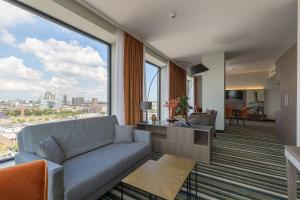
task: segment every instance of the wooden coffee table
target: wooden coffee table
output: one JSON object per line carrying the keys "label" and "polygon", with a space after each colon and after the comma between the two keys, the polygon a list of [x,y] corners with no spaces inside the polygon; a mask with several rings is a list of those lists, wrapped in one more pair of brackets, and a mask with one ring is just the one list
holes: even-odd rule
{"label": "wooden coffee table", "polygon": [[[184,158],[165,154],[157,161],[149,160],[126,177],[122,181],[121,185],[122,185],[121,197],[123,200],[123,186],[126,184],[149,193],[149,198],[152,199],[152,197],[157,197],[169,200],[175,199],[183,184],[187,181],[187,199],[191,199],[191,194],[190,192],[191,188],[191,184],[190,175],[196,164],[196,169],[197,171],[197,162],[194,160]],[[196,170],[196,195],[197,197],[197,174]]]}

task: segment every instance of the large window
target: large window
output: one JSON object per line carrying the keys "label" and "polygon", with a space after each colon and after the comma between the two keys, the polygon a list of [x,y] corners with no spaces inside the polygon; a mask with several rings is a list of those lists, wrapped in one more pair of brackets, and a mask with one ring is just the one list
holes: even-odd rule
{"label": "large window", "polygon": [[6,2],[0,0],[0,112],[0,161],[13,156],[17,150],[16,139],[16,133],[20,131],[23,127],[32,124],[43,123],[76,118],[81,118],[105,115],[109,114],[109,91],[110,45],[90,36],[88,38],[86,33],[75,31],[71,26],[63,26],[33,14]]}
{"label": "large window", "polygon": [[160,117],[160,68],[152,63],[146,62],[145,67],[145,94],[144,98],[147,102],[148,101],[152,102],[152,108],[148,113],[148,119],[152,119],[151,118],[152,115],[156,115],[158,120]]}

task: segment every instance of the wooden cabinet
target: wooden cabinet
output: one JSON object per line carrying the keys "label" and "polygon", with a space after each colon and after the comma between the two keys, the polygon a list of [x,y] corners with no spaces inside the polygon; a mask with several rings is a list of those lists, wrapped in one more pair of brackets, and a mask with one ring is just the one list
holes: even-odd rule
{"label": "wooden cabinet", "polygon": [[276,124],[276,130],[280,140],[283,144],[294,145],[296,144],[296,112],[297,80],[297,46],[295,45],[282,55],[276,62],[276,80],[280,85],[280,113],[277,117]]}
{"label": "wooden cabinet", "polygon": [[156,124],[152,124],[140,123],[136,125],[138,129],[151,131],[152,151],[156,152],[165,153],[173,155],[176,155],[209,163],[210,161],[212,133],[211,132],[211,126],[196,126],[185,128],[187,127],[178,127],[174,125],[170,124],[161,124],[163,123]]}

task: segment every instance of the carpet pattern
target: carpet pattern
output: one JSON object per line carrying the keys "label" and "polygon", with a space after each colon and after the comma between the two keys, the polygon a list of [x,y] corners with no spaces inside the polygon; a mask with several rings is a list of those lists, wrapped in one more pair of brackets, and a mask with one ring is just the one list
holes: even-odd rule
{"label": "carpet pattern", "polygon": [[[212,161],[210,165],[198,162],[198,197],[195,196],[195,169],[192,174],[192,193],[193,199],[209,199],[232,200],[280,200],[287,199],[287,193],[286,170],[284,152],[284,148],[276,138],[274,125],[266,126],[254,125],[253,124],[244,126],[232,126],[227,129],[225,133],[219,133],[213,142]],[[130,187],[124,187],[124,199],[148,199],[148,194]],[[118,186],[101,198],[105,200],[120,199],[120,186]],[[184,185],[177,197],[178,200],[186,199],[186,187]],[[158,153],[152,153],[152,160],[158,160],[162,155]],[[300,190],[298,186],[298,199],[300,196]]]}

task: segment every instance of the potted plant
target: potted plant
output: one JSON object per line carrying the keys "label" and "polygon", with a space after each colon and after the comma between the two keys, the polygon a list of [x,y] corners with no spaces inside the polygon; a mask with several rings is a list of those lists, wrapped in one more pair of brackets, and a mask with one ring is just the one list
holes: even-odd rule
{"label": "potted plant", "polygon": [[178,105],[176,109],[176,114],[177,114],[181,115],[185,120],[187,117],[187,113],[189,109],[193,109],[193,107],[189,105],[188,100],[190,99],[185,95],[183,95],[179,97],[178,100]]}

